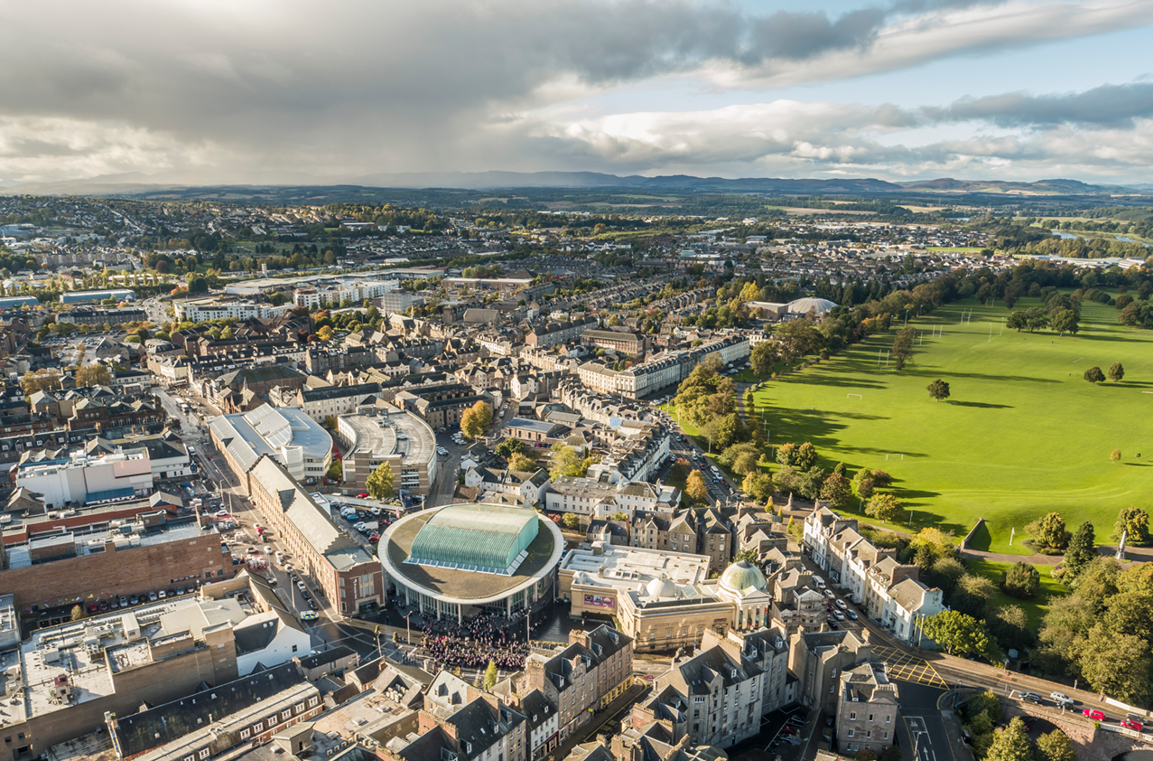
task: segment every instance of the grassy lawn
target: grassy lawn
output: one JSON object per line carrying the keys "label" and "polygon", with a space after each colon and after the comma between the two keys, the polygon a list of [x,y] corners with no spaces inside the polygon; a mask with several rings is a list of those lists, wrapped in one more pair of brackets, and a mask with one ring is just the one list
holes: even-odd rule
{"label": "grassy lawn", "polygon": [[[1119,509],[1146,503],[1149,459],[1153,458],[1153,395],[1141,393],[1153,390],[1153,333],[1118,327],[1115,308],[1087,301],[1082,308],[1082,332],[1076,337],[1001,331],[1001,321],[1010,312],[1002,305],[986,308],[971,301],[947,306],[910,324],[926,332],[910,363],[901,374],[878,365],[878,354],[891,348],[895,331],[875,336],[808,370],[770,382],[754,396],[757,406],[766,408],[766,426],[772,444],[812,441],[827,468],[843,460],[851,472],[864,466],[886,470],[895,477],[894,491],[913,512],[912,529],[933,525],[963,537],[981,516],[989,529],[972,547],[1010,554],[1029,554],[1021,544],[1023,526],[1045,512],[1059,510],[1072,530],[1085,519],[1094,523],[1099,541],[1108,542]],[[1123,362],[1127,375],[1122,383],[1088,384],[1081,376],[1093,364],[1105,370],[1115,361]],[[924,389],[936,377],[951,383],[952,398],[935,404]],[[1114,447],[1122,450],[1122,462],[1114,464],[1108,457]],[[1021,299],[1018,310],[1039,304],[1035,299]],[[972,311],[971,322],[960,323],[963,311]],[[1017,541],[1008,546],[1012,528],[1017,529]],[[933,327],[944,328],[941,335],[932,338]]]}
{"label": "grassy lawn", "polygon": [[[1040,575],[1041,588],[1037,596],[1029,601],[1012,597],[999,590],[990,603],[990,608],[998,608],[1010,605],[1018,605],[1023,609],[1029,621],[1030,626],[1035,632],[1048,609],[1049,602],[1053,597],[1065,595],[1067,591],[1065,587],[1051,577],[1052,565],[1036,565]],[[1011,564],[1007,563],[970,559],[966,561],[970,572],[987,577],[999,586],[1001,574],[1010,568]]]}

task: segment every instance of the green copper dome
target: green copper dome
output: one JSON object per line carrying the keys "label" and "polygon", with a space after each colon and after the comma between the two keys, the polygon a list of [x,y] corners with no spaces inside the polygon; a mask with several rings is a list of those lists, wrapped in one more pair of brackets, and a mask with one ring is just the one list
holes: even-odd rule
{"label": "green copper dome", "polygon": [[733,592],[740,594],[755,590],[765,591],[767,585],[763,575],[757,568],[751,565],[744,559],[730,565],[721,576],[720,585]]}

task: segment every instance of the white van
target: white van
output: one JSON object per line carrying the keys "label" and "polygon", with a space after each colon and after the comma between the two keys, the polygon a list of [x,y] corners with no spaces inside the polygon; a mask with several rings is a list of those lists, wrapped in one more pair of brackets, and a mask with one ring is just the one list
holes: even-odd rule
{"label": "white van", "polygon": [[277,551],[275,554],[275,559],[277,564],[283,565],[284,557],[283,552]]}

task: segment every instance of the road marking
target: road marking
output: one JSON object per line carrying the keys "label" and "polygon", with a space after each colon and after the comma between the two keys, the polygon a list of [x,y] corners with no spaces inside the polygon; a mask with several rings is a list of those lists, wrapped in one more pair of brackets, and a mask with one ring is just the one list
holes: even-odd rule
{"label": "road marking", "polygon": [[942,688],[947,687],[947,683],[928,662],[921,658],[909,655],[893,648],[882,645],[874,645],[873,652],[886,663],[889,678]]}

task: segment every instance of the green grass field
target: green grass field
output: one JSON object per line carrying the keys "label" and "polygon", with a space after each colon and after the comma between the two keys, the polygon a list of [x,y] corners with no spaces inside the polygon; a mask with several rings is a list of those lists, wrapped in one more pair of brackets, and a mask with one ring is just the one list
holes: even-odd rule
{"label": "green grass field", "polygon": [[[1072,531],[1083,520],[1093,521],[1100,542],[1108,542],[1117,512],[1123,507],[1146,504],[1153,460],[1153,392],[1153,369],[1153,334],[1117,326],[1115,308],[1087,301],[1082,308],[1082,332],[1076,337],[1001,330],[1001,321],[1010,312],[1002,306],[984,307],[971,302],[948,305],[910,324],[925,332],[911,363],[901,373],[878,366],[878,354],[890,349],[896,331],[871,338],[814,367],[768,383],[754,398],[763,409],[771,443],[812,441],[827,468],[842,460],[852,472],[864,466],[886,470],[895,477],[894,491],[912,511],[912,529],[933,525],[963,537],[981,516],[989,528],[971,546],[1009,554],[1030,554],[1022,544],[1024,525],[1050,510],[1060,511]],[[1114,361],[1122,361],[1127,375],[1122,383],[1088,384],[1081,376],[1093,364],[1105,371]],[[938,377],[951,383],[952,398],[940,404],[929,399],[925,386]],[[1117,447],[1123,460],[1113,464],[1108,456]],[[1039,303],[1025,298],[1016,305],[1019,310]],[[961,324],[962,311],[972,311],[971,323]],[[943,335],[932,337],[933,327],[943,329]],[[1010,531],[1016,528],[1016,539],[1010,547]]]}

